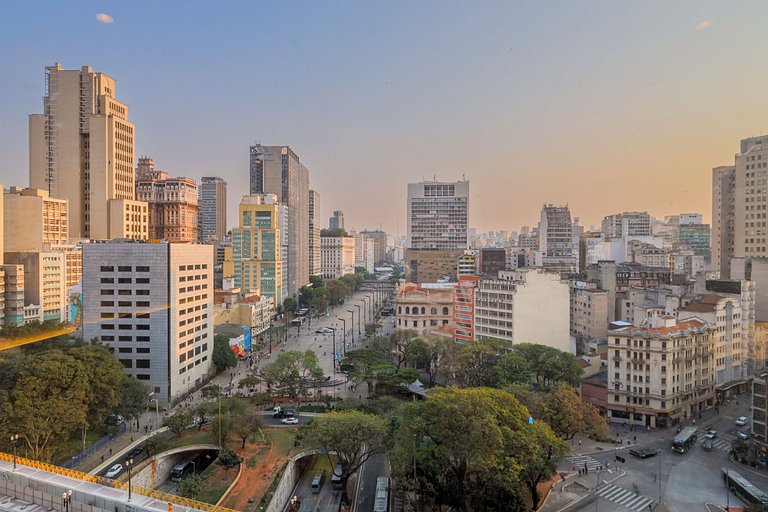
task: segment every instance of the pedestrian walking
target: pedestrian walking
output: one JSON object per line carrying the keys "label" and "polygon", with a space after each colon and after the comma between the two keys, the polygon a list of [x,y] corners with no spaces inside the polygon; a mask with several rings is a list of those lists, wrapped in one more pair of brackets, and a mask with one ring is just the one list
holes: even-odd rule
{"label": "pedestrian walking", "polygon": [[112,456],[112,453],[113,451],[111,447],[109,449],[109,455]]}
{"label": "pedestrian walking", "polygon": [[650,432],[651,428],[650,429],[650,425],[647,426],[647,431]]}
{"label": "pedestrian walking", "polygon": [[582,445],[582,441],[583,440],[579,439],[579,447],[583,446]]}
{"label": "pedestrian walking", "polygon": [[637,437],[638,436],[634,435],[634,442],[637,443]]}

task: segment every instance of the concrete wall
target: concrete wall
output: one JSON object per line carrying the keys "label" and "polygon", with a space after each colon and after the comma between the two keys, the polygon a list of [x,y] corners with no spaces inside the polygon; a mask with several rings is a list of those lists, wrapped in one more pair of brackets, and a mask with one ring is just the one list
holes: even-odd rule
{"label": "concrete wall", "polygon": [[536,343],[556,348],[563,351],[570,352],[570,293],[568,283],[560,279],[559,274],[552,272],[530,271],[525,274],[525,282],[518,285],[514,301],[513,319],[515,343]]}
{"label": "concrete wall", "polygon": [[209,445],[192,445],[166,451],[156,455],[152,459],[148,464],[139,471],[132,475],[132,484],[134,485],[153,489],[167,481],[174,466],[184,460],[201,451],[212,450],[218,452],[218,447],[214,445]]}
{"label": "concrete wall", "polygon": [[285,508],[290,498],[304,468],[304,463],[303,459],[319,453],[318,449],[309,451],[303,452],[293,457],[287,464],[283,475],[274,492],[273,497],[268,506],[265,512],[282,512]]}

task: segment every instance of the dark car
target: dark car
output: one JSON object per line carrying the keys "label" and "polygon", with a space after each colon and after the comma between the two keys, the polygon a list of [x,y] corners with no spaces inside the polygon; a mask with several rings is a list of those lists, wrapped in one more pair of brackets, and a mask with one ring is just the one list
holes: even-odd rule
{"label": "dark car", "polygon": [[642,459],[652,457],[658,454],[655,450],[643,449],[629,449],[630,456],[631,455],[638,457]]}
{"label": "dark car", "polygon": [[144,449],[143,447],[137,447],[127,453],[126,457],[129,458],[136,458],[143,453]]}

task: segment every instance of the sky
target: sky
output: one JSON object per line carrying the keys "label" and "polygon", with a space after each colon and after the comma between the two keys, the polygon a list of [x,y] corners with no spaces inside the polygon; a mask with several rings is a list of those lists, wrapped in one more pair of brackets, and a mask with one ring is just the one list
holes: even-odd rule
{"label": "sky", "polygon": [[763,1],[449,1],[195,1],[6,1],[0,3],[0,182],[6,185],[28,185],[28,114],[43,112],[44,67],[58,62],[68,70],[87,65],[116,79],[116,98],[130,106],[129,118],[136,126],[136,155],[151,155],[157,167],[183,177],[220,176],[227,180],[230,228],[242,193],[247,191],[249,145],[290,145],[309,169],[311,186],[320,193],[322,225],[333,210],[343,210],[348,228],[383,228],[390,233],[405,234],[406,183],[429,179],[470,181],[470,224],[480,230],[514,230],[537,222],[542,203],[568,204],[584,226],[597,225],[605,214],[644,209],[657,216],[696,211],[711,217],[711,167],[732,164],[740,139],[768,132],[768,106],[765,31],[768,3]]}

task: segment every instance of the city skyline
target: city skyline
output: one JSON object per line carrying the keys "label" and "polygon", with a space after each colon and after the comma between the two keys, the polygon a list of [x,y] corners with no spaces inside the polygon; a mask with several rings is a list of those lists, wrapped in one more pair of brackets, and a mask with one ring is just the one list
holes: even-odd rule
{"label": "city skyline", "polygon": [[[0,107],[0,183],[28,186],[27,115],[41,112],[44,68],[59,61],[68,70],[87,65],[117,80],[119,99],[129,105],[136,128],[136,154],[151,154],[176,174],[189,177],[220,176],[236,191],[248,184],[248,147],[255,142],[294,147],[310,170],[322,201],[320,218],[328,218],[334,210],[346,211],[350,226],[405,234],[406,184],[426,179],[453,181],[465,176],[472,184],[470,225],[482,231],[534,226],[542,203],[567,204],[583,225],[598,225],[603,216],[622,211],[647,210],[656,217],[694,210],[711,220],[711,168],[733,161],[733,141],[764,133],[760,70],[750,71],[750,63],[759,60],[759,19],[768,6],[757,2],[741,2],[742,9],[693,3],[616,6],[593,3],[522,6],[489,3],[477,6],[425,2],[418,5],[395,3],[373,7],[342,3],[272,7],[235,3],[216,8],[200,3],[182,11],[169,6],[153,6],[151,15],[140,5],[74,3],[48,6],[44,15],[32,5],[8,5],[0,42],[16,51],[0,54],[3,67],[15,70],[0,82],[5,101]],[[658,187],[658,195],[615,193],[646,189],[649,182],[671,180],[675,186]],[[210,34],[202,46],[196,29],[205,21]],[[716,69],[739,69],[743,79],[735,80]],[[253,80],[270,67],[269,77],[289,76],[285,79]],[[265,30],[250,31],[254,13]],[[233,220],[238,197],[227,202]],[[68,27],[75,25],[81,30],[74,38]],[[602,192],[603,200],[594,202],[594,191]],[[358,187],[378,192],[358,194]]]}

